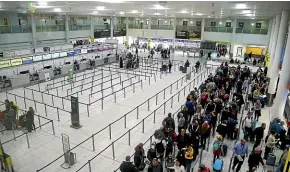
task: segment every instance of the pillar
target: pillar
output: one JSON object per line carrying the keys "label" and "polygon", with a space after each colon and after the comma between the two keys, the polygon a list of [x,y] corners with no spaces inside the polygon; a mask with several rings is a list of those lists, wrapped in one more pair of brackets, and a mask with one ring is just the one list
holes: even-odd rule
{"label": "pillar", "polygon": [[173,49],[173,54],[175,51],[175,43],[176,31],[176,27],[177,23],[176,18],[174,18],[173,23],[173,34],[174,32],[173,39],[173,47],[172,45]]}
{"label": "pillar", "polygon": [[281,15],[277,15],[275,18],[275,23],[273,35],[272,40],[270,54],[270,56],[268,64],[266,62],[266,66],[268,67],[267,77],[270,78],[271,78],[271,74],[272,66],[273,61],[276,47],[278,35],[280,25]]}
{"label": "pillar", "polygon": [[111,16],[110,25],[110,38],[113,39],[114,35],[113,37],[114,25],[114,18],[115,17]]}
{"label": "pillar", "polygon": [[148,43],[147,46],[148,44],[148,49],[150,49],[151,45],[151,17],[149,17],[148,24]]}
{"label": "pillar", "polygon": [[204,39],[203,37],[204,33],[205,22],[205,18],[202,18],[201,25],[201,41],[205,40]]}
{"label": "pillar", "polygon": [[32,40],[33,46],[33,48],[36,48],[37,43],[36,42],[36,28],[35,21],[35,17],[34,13],[31,13],[31,22],[32,34],[32,38],[33,42]]}
{"label": "pillar", "polygon": [[[267,104],[271,105],[273,101],[273,96],[275,93],[277,85],[277,83],[279,75],[279,71],[280,59],[281,53],[285,39],[286,34],[288,30],[289,12],[287,11],[283,11],[282,14],[280,23],[278,36],[277,41],[273,62],[271,65],[271,71],[270,69],[271,74],[269,88],[268,87],[269,99],[269,103]],[[287,67],[289,67],[288,65]],[[285,88],[285,85],[284,86]]]}
{"label": "pillar", "polygon": [[126,19],[126,38],[125,45],[127,49],[129,46],[129,37],[128,33],[129,25],[129,20],[127,16]]}
{"label": "pillar", "polygon": [[235,41],[235,37],[237,25],[237,18],[234,18],[232,27],[233,29],[233,31],[231,35],[231,41],[230,54],[233,54],[234,45]]}
{"label": "pillar", "polygon": [[[273,110],[271,114],[271,119],[278,117],[281,119],[284,119],[283,115],[287,97],[288,95],[288,86],[290,83],[290,74],[289,76],[290,70],[290,41],[288,41],[287,41],[284,58],[279,81],[278,88],[276,96],[274,103]],[[288,40],[290,39],[289,34],[288,35]],[[287,27],[288,25],[288,19],[287,21]],[[282,16],[283,18],[283,13]]]}
{"label": "pillar", "polygon": [[273,24],[271,23],[273,23],[273,19],[272,18],[269,22],[267,35],[267,39],[268,37],[267,42],[265,47],[265,51],[268,51],[270,45],[270,41],[272,32],[272,28]]}
{"label": "pillar", "polygon": [[65,16],[65,35],[66,43],[69,44],[70,43],[69,38],[69,18],[67,14]]}
{"label": "pillar", "polygon": [[93,17],[91,14],[90,19],[90,40],[92,44],[94,41],[94,28]]}
{"label": "pillar", "polygon": [[[275,21],[276,23],[275,19],[277,18],[273,18],[272,21],[271,28],[270,39],[268,49],[268,54],[271,54],[270,50],[271,52],[271,48],[273,44],[273,38],[275,27]],[[267,75],[268,77],[268,74]]]}

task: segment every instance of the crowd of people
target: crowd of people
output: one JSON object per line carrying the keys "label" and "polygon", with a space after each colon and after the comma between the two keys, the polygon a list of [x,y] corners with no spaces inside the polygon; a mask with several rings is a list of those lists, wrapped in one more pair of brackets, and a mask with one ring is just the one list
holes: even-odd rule
{"label": "crowd of people", "polygon": [[[290,127],[287,133],[283,126],[285,123],[278,119],[274,120],[270,126],[269,133],[264,141],[264,132],[266,127],[266,123],[262,123],[257,127],[258,121],[261,114],[261,110],[265,105],[265,96],[267,89],[267,82],[265,76],[265,72],[260,67],[257,71],[253,72],[246,66],[229,67],[227,63],[222,63],[217,69],[214,75],[210,74],[205,82],[202,83],[199,88],[194,88],[187,97],[181,112],[177,116],[177,121],[174,120],[171,113],[163,120],[161,128],[155,131],[154,136],[155,137],[154,146],[148,150],[147,157],[145,157],[145,152],[142,147],[144,145],[139,144],[134,157],[134,167],[139,171],[143,171],[146,158],[150,161],[148,172],[161,172],[163,168],[177,172],[190,172],[193,163],[197,158],[201,149],[205,149],[212,146],[213,154],[212,167],[207,167],[202,163],[199,167],[198,172],[207,172],[211,169],[218,172],[222,171],[224,162],[221,158],[227,156],[228,145],[225,143],[225,139],[230,140],[238,140],[234,143],[233,150],[233,162],[231,168],[237,172],[240,171],[246,157],[248,157],[248,172],[257,172],[260,162],[264,168],[267,165],[273,165],[273,149],[278,146],[283,150],[286,149],[283,154],[280,160],[280,164],[276,172],[281,172],[285,163],[290,143],[289,141]],[[242,107],[244,105],[247,112],[245,118],[238,118],[238,114],[243,112]],[[211,136],[215,136],[214,144],[210,145],[208,141]],[[253,142],[254,146],[251,149],[248,142]],[[240,136],[239,126],[244,134]],[[263,152],[263,141],[265,145],[264,155]],[[252,100],[252,104],[247,102]]]}

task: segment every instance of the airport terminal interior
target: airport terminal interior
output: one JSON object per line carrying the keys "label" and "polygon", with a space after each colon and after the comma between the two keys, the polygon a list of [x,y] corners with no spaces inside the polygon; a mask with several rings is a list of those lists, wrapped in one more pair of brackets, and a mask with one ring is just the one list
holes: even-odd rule
{"label": "airport terminal interior", "polygon": [[119,0],[69,1],[44,1],[0,1],[0,172],[195,172],[290,172],[290,42],[288,42],[290,17],[290,2],[286,1],[143,1]]}

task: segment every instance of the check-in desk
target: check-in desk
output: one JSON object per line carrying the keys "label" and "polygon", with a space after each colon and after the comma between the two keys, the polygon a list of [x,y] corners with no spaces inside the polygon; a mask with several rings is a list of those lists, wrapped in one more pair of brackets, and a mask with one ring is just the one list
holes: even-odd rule
{"label": "check-in desk", "polygon": [[68,65],[64,65],[60,67],[61,71],[61,74],[64,75],[69,74],[67,73],[71,70],[73,70],[73,64],[66,64]]}
{"label": "check-in desk", "polygon": [[16,87],[30,84],[30,75],[28,72],[27,74],[15,75],[12,77],[10,77],[12,87]]}
{"label": "check-in desk", "polygon": [[85,70],[89,68],[90,67],[89,62],[90,61],[83,61],[79,63],[79,70]]}
{"label": "check-in desk", "polygon": [[54,73],[52,68],[50,69],[44,69],[38,72],[39,76],[39,80],[42,81],[46,79],[46,75],[45,77],[46,73],[49,73],[49,76],[51,79],[54,78]]}

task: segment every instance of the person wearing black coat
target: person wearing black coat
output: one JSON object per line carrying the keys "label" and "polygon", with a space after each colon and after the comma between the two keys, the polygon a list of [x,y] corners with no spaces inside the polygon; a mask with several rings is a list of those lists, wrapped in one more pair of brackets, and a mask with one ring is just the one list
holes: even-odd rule
{"label": "person wearing black coat", "polygon": [[262,138],[263,140],[264,135],[264,131],[266,127],[266,124],[264,123],[263,122],[261,126],[256,128],[253,133],[253,134],[256,138],[255,143],[253,149],[254,149],[260,145]]}
{"label": "person wearing black coat", "polygon": [[138,171],[135,166],[134,166],[132,162],[130,162],[130,156],[126,156],[126,158],[124,162],[122,162],[122,164],[120,166],[120,171],[123,172],[138,172]]}
{"label": "person wearing black coat", "polygon": [[143,148],[143,144],[141,142],[139,145],[138,143],[138,147],[137,145],[135,149],[134,159],[134,163],[137,169],[139,169],[144,161],[145,152]]}
{"label": "person wearing black coat", "polygon": [[249,172],[254,172],[253,168],[257,168],[259,165],[260,162],[263,166],[264,167],[265,167],[265,163],[264,163],[262,158],[261,155],[261,149],[257,147],[250,155],[248,159]]}
{"label": "person wearing black coat", "polygon": [[217,132],[223,137],[223,140],[225,138],[228,132],[227,121],[221,121],[223,122],[219,124],[216,131]]}
{"label": "person wearing black coat", "polygon": [[152,163],[148,169],[148,172],[163,172],[163,168],[161,163],[160,162],[159,163],[157,159],[153,159]]}
{"label": "person wearing black coat", "polygon": [[190,138],[188,134],[186,134],[184,128],[183,130],[182,128],[181,133],[178,134],[177,139],[177,144],[178,150],[182,150],[180,149],[184,148],[189,144]]}

